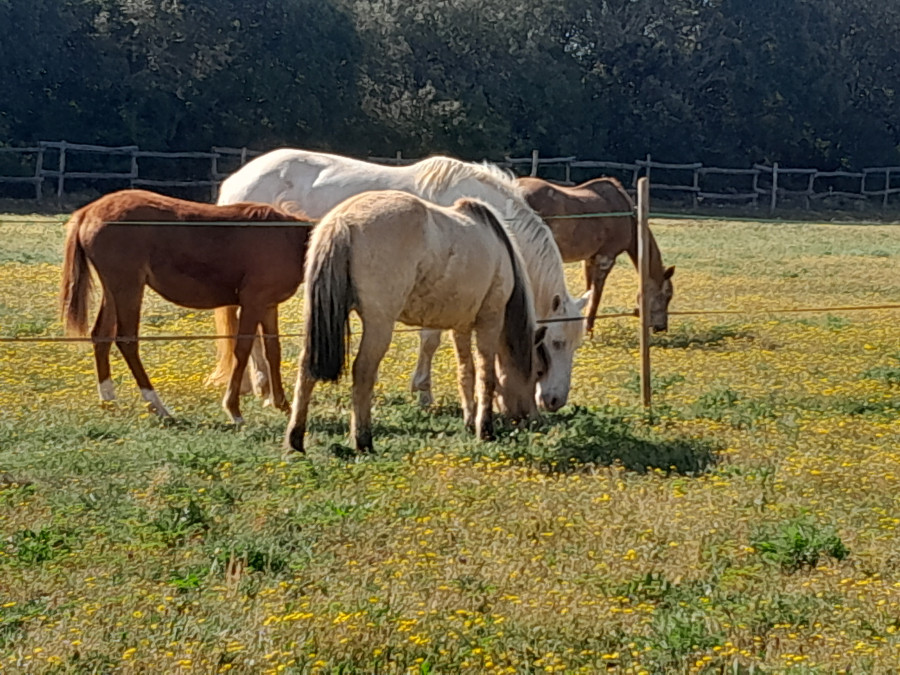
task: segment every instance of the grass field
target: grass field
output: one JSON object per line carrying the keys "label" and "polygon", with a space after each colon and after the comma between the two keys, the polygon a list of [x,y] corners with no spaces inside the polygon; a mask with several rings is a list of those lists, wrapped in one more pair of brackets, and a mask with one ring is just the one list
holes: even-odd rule
{"label": "grass field", "polygon": [[[900,228],[659,221],[653,224],[667,264],[676,264],[674,309],[744,309],[747,315],[673,317],[668,335],[653,337],[654,416],[646,419],[638,405],[636,324],[627,318],[604,321],[577,354],[571,403],[532,432],[504,428],[497,443],[480,443],[467,436],[457,410],[451,348],[439,351],[435,411],[418,411],[406,387],[415,357],[415,336],[400,333],[382,368],[374,412],[376,456],[355,459],[345,451],[350,384],[317,389],[307,459],[285,462],[280,450],[286,418],[245,398],[245,427],[234,431],[219,406],[220,393],[202,386],[214,358],[210,342],[144,343],[141,350],[151,378],[179,421],[164,426],[146,411],[121,358],[113,357],[119,402],[100,407],[89,348],[83,345],[0,344],[0,671],[63,673],[850,673],[894,673],[900,668],[900,336],[897,310],[767,315],[764,309],[900,303]],[[56,306],[62,227],[5,223],[0,216],[0,336],[59,335]],[[145,333],[211,333],[211,317],[150,298],[145,305]],[[636,276],[622,260],[611,276],[603,310],[631,309]],[[283,331],[299,330],[300,306],[297,299],[284,306]],[[298,344],[289,340],[283,370],[292,383]],[[580,270],[571,267],[571,288],[580,292]]]}

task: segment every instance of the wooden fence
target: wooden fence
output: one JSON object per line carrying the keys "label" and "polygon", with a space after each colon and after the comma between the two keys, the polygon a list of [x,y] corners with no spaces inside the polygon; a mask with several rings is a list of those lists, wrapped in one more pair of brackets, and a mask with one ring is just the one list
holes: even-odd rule
{"label": "wooden fence", "polygon": [[[651,156],[629,163],[579,159],[575,156],[541,158],[535,150],[532,156],[523,158],[507,157],[496,163],[520,173],[546,176],[568,184],[600,175],[616,175],[633,192],[639,177],[653,177],[651,188],[655,197],[680,198],[693,204],[737,203],[756,207],[767,206],[771,213],[781,204],[801,202],[809,210],[814,203],[832,198],[860,201],[878,200],[883,208],[888,206],[890,196],[900,193],[900,167],[872,167],[856,171],[823,171],[756,164],[751,168],[722,168],[705,166],[701,163],[667,163],[654,161]],[[36,199],[42,199],[48,181],[59,199],[65,195],[68,181],[88,182],[93,186],[106,184],[117,187],[186,188],[206,192],[213,201],[223,179],[261,151],[244,148],[214,147],[208,152],[144,152],[134,145],[115,147],[59,142],[39,142],[33,147],[0,147],[0,160],[11,154],[17,157],[16,165],[18,175],[0,175],[0,184],[31,184]],[[403,157],[399,151],[394,157],[368,157],[369,161],[394,165],[408,164],[417,160]],[[84,163],[84,157],[93,157],[87,168],[79,168],[78,163]],[[892,187],[892,177],[899,183]],[[98,161],[106,167],[97,168]]]}

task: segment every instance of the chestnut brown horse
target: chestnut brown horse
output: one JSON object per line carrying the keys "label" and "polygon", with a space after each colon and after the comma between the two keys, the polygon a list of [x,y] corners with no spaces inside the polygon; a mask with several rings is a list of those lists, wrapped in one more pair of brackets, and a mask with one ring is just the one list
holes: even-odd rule
{"label": "chestnut brown horse", "polygon": [[[148,286],[173,303],[189,308],[206,309],[235,305],[241,308],[238,335],[249,336],[235,341],[233,366],[223,406],[236,424],[242,422],[239,407],[239,388],[255,334],[261,326],[273,390],[273,404],[287,411],[280,371],[280,346],[278,340],[277,305],[292,296],[302,281],[309,227],[292,225],[303,220],[269,205],[250,203],[218,206],[182,200],[142,190],[125,190],[107,195],[76,211],[68,222],[60,300],[61,312],[68,334],[86,334],[91,277],[88,264],[94,268],[102,288],[101,306],[91,332],[101,401],[116,398],[110,374],[109,354],[114,341],[136,380],[144,399],[161,418],[170,414],[155,391],[139,358],[137,337],[144,286]],[[260,224],[253,228],[238,226],[241,222]]]}
{"label": "chestnut brown horse", "polygon": [[[637,225],[633,201],[617,179],[610,177],[600,177],[572,187],[559,185],[534,177],[521,177],[518,181],[530,206],[541,216],[550,228],[564,261],[568,262],[583,261],[587,288],[591,293],[586,322],[586,329],[592,331],[606,278],[620,253],[626,252],[637,269]],[[674,267],[664,268],[659,248],[651,232],[650,239],[650,323],[654,331],[665,331],[668,325],[668,306],[673,294],[672,278]],[[624,213],[629,214],[605,217],[561,218],[581,214]]]}

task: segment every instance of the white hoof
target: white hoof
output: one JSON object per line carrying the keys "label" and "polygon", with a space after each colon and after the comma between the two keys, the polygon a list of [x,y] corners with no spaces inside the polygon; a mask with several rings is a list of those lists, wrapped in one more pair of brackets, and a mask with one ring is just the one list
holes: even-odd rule
{"label": "white hoof", "polygon": [[98,391],[100,400],[104,402],[108,401],[112,401],[116,399],[115,389],[114,384],[111,379],[106,379],[98,384]]}
{"label": "white hoof", "polygon": [[171,417],[171,413],[167,409],[157,394],[155,390],[151,389],[141,389],[142,396],[149,406],[150,410],[162,418]]}

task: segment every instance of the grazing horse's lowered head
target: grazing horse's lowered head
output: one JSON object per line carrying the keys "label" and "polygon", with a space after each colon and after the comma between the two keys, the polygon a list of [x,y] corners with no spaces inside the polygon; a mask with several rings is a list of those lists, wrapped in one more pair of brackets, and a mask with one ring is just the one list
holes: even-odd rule
{"label": "grazing horse's lowered head", "polygon": [[[674,265],[665,269],[661,281],[652,277],[647,280],[647,289],[649,297],[649,323],[653,332],[665,332],[668,328],[668,307],[673,295],[672,277],[675,270]],[[641,294],[639,292],[636,300],[639,307],[641,302]]]}

